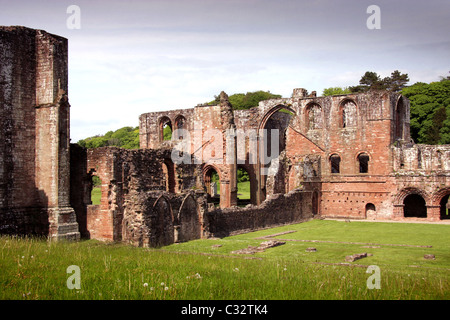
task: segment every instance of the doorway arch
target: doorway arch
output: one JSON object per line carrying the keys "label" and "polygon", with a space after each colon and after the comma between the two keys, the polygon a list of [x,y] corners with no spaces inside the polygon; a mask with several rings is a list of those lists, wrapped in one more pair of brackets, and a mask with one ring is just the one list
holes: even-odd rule
{"label": "doorway arch", "polygon": [[206,193],[207,193],[207,202],[216,205],[220,204],[221,177],[220,172],[214,165],[208,165],[203,168],[203,181]]}
{"label": "doorway arch", "polygon": [[[256,174],[258,182],[257,198],[256,203],[259,204],[266,199],[267,192],[266,185],[269,169],[273,163],[273,160],[278,158],[281,153],[285,150],[286,144],[286,131],[292,118],[296,116],[296,111],[286,105],[279,104],[267,111],[261,120],[258,128],[257,161],[257,172]],[[278,145],[273,145],[274,143]]]}
{"label": "doorway arch", "polygon": [[407,195],[403,201],[404,218],[405,217],[427,218],[427,214],[426,201],[421,195],[413,193],[408,195]]}

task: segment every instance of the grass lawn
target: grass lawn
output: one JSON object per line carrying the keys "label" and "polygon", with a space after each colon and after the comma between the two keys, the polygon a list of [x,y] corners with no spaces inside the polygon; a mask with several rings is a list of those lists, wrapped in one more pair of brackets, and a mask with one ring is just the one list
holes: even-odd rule
{"label": "grass lawn", "polygon": [[250,181],[247,181],[243,182],[239,182],[237,185],[238,189],[238,193],[237,197],[242,200],[246,200],[250,199]]}
{"label": "grass lawn", "polygon": [[[93,240],[76,242],[54,242],[32,238],[0,237],[0,289],[0,299],[175,299],[179,300],[252,299],[296,300],[311,299],[356,299],[360,300],[387,299],[450,299],[450,225],[367,222],[313,221],[219,239],[198,240],[169,246],[158,249],[136,248],[122,244],[104,243]],[[258,238],[286,231],[295,231],[269,239],[286,239],[286,244],[252,255],[232,255],[231,251],[257,245],[266,240]],[[372,274],[366,273],[368,265],[377,265],[380,270],[381,289],[367,289],[367,281]],[[70,275],[66,271],[70,265],[79,266],[81,289],[69,290],[66,284]],[[345,256],[368,251],[372,256],[344,265]],[[424,254],[435,254],[436,260],[424,260]],[[304,252],[307,247],[315,247],[318,252]],[[308,242],[303,240],[314,240],[322,242]],[[362,248],[369,245],[376,248]]]}
{"label": "grass lawn", "polygon": [[94,187],[91,192],[91,199],[92,205],[99,205],[101,200],[101,187]]}

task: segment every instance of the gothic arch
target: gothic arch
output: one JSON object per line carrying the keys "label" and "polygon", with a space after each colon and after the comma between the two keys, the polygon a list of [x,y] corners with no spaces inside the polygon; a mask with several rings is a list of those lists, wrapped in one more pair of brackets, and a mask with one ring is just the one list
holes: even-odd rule
{"label": "gothic arch", "polygon": [[[161,142],[165,141],[164,136],[164,128],[167,126],[169,126],[172,133],[173,133],[173,127],[171,119],[167,116],[163,116],[159,119],[158,124],[158,129],[160,142]],[[165,140],[170,140],[168,139],[167,139]]]}
{"label": "gothic arch", "polygon": [[211,164],[208,164],[203,167],[202,171],[202,175],[203,185],[208,196],[207,195],[208,202],[212,202],[216,204],[220,203],[221,200],[219,191],[217,190],[219,194],[213,194],[212,185],[212,177],[215,171],[217,173],[219,180],[218,182],[220,191],[221,189],[222,174],[220,171],[217,167]]}
{"label": "gothic arch", "polygon": [[182,242],[201,238],[201,221],[197,204],[194,198],[191,194],[188,194],[183,200],[181,205],[177,216],[177,220],[179,225],[178,234],[178,241]]}
{"label": "gothic arch", "polygon": [[357,127],[358,121],[358,109],[357,105],[354,100],[347,98],[345,98],[340,102],[339,107],[339,124],[341,128],[353,128]]}
{"label": "gothic arch", "polygon": [[329,167],[330,166],[329,172],[333,174],[333,173],[336,174],[341,173],[341,166],[342,158],[340,154],[336,153],[333,153],[328,156]]}
{"label": "gothic arch", "polygon": [[282,104],[280,104],[273,107],[265,113],[260,122],[258,129],[264,129],[265,126],[268,120],[274,114],[282,109],[285,109],[294,114],[295,117],[297,115],[296,111],[289,107]]}
{"label": "gothic arch", "polygon": [[[256,177],[258,182],[256,203],[258,204],[265,200],[267,191],[266,189],[267,171],[272,163],[272,160],[278,157],[281,152],[285,149],[286,143],[286,131],[293,118],[297,116],[296,111],[286,105],[278,104],[267,111],[262,118],[258,128],[257,159],[257,168]],[[283,108],[291,113],[288,123],[283,123],[271,118]],[[272,146],[272,138],[276,137],[273,133],[271,129],[278,129],[279,136],[278,137],[278,146]],[[279,154],[271,154],[273,152],[277,153]],[[274,116],[275,119],[280,117]]]}
{"label": "gothic arch", "polygon": [[372,157],[371,156],[368,152],[364,151],[362,151],[357,153],[355,160],[358,166],[358,171],[356,172],[363,173],[369,173],[369,164],[371,160]]}
{"label": "gothic arch", "polygon": [[184,139],[183,134],[187,129],[187,123],[186,118],[182,115],[180,114],[176,116],[174,123],[174,128],[173,133],[176,133],[177,137],[176,135],[175,139],[180,140]]}
{"label": "gothic arch", "polygon": [[323,113],[322,108],[320,104],[313,102],[311,102],[306,105],[305,110],[305,131],[317,129],[322,129],[323,127]]}
{"label": "gothic arch", "polygon": [[440,201],[446,196],[450,194],[450,187],[444,187],[444,188],[437,190],[439,191],[434,192],[431,198],[432,205],[439,205]]}
{"label": "gothic arch", "polygon": [[418,188],[412,187],[401,189],[395,200],[394,206],[401,207],[403,208],[403,217],[408,218],[427,218],[429,213],[427,208],[430,203],[430,198],[428,194],[424,191]]}
{"label": "gothic arch", "polygon": [[425,201],[428,205],[430,202],[430,198],[428,194],[428,193],[421,189],[414,187],[406,187],[399,191],[397,195],[394,200],[394,205],[401,206],[402,206],[404,201],[407,196],[413,194],[417,194],[421,196]]}
{"label": "gothic arch", "polygon": [[439,218],[442,220],[446,219],[444,220],[450,219],[450,187],[445,187],[435,192],[432,196],[432,205],[438,207],[439,207]]}
{"label": "gothic arch", "polygon": [[146,222],[150,232],[150,240],[149,242],[152,247],[158,247],[168,245],[174,243],[174,226],[173,228],[174,220],[173,215],[172,208],[168,199],[164,195],[160,195],[156,200],[153,205],[149,217],[147,217]]}

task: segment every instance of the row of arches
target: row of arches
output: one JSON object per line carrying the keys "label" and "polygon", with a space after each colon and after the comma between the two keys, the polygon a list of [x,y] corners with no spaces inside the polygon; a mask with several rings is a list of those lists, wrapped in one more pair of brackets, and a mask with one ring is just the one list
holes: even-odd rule
{"label": "row of arches", "polygon": [[184,136],[173,137],[172,135],[177,131],[175,130],[187,129],[186,125],[187,125],[186,119],[183,115],[179,115],[175,117],[174,123],[173,125],[171,120],[168,116],[164,116],[159,119],[158,129],[158,133],[160,142],[173,140],[173,138],[177,140],[182,140]]}
{"label": "row of arches", "polygon": [[159,247],[172,244],[176,242],[183,242],[201,238],[202,224],[197,204],[194,198],[191,194],[186,195],[182,200],[180,205],[179,200],[170,199],[163,194],[156,198],[152,198],[148,199],[149,205],[143,213],[143,219],[142,224],[136,223],[133,216],[126,217],[123,221],[123,226],[122,239],[129,242],[139,244],[139,246]]}
{"label": "row of arches", "polygon": [[[249,204],[256,204],[255,186],[256,182],[255,176],[253,172],[244,166],[237,166],[237,191],[237,206],[242,207]],[[221,174],[219,169],[212,165],[208,165],[203,170],[203,180],[207,195],[207,199],[209,203],[213,203],[216,207],[220,204],[221,194]]]}
{"label": "row of arches", "polygon": [[[356,163],[358,170],[359,173],[369,173],[369,163],[370,159],[369,155],[365,152],[362,152],[356,155]],[[337,174],[341,173],[341,158],[340,154],[332,153],[329,158],[330,172],[332,174]]]}
{"label": "row of arches", "polygon": [[[357,126],[358,113],[358,109],[356,104],[353,100],[349,99],[345,99],[339,104],[338,113],[339,120],[338,124],[340,128],[352,128]],[[322,107],[318,102],[312,102],[307,104],[305,108],[305,122],[307,130],[322,129],[324,126],[324,119]]]}
{"label": "row of arches", "polygon": [[450,188],[446,188],[439,190],[431,195],[421,189],[415,188],[404,188],[397,196],[394,203],[394,206],[400,208],[405,218],[429,218],[430,215],[439,216],[440,220],[450,219],[450,204],[449,200],[450,194]]}

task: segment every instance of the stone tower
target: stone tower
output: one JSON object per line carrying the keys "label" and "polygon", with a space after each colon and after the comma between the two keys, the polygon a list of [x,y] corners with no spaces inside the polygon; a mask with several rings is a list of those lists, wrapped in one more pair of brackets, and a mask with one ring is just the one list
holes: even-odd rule
{"label": "stone tower", "polygon": [[68,39],[50,34],[44,31],[17,26],[0,28],[0,234],[33,234],[46,235],[59,239],[64,238],[79,239],[79,232],[74,211],[70,205],[70,143],[69,124],[70,106],[68,100]]}

